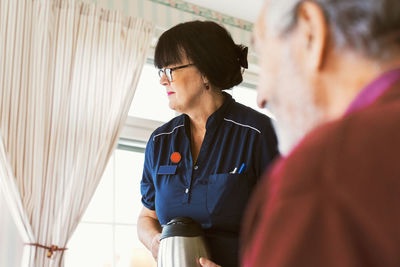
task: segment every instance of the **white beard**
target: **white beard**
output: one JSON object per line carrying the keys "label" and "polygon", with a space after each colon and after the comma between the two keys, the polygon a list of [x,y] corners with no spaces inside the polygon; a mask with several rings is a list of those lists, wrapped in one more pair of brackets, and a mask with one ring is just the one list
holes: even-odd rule
{"label": "white beard", "polygon": [[317,126],[323,121],[323,112],[315,104],[313,90],[301,75],[294,64],[289,47],[286,48],[282,54],[281,59],[283,63],[278,71],[276,87],[273,94],[268,102],[268,107],[276,117],[276,121],[273,122],[278,139],[279,149],[282,155],[287,155],[301,140],[305,135]]}

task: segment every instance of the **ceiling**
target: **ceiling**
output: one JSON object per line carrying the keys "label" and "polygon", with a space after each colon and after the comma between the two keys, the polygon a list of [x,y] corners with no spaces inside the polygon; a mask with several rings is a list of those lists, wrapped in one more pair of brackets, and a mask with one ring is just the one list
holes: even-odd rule
{"label": "ceiling", "polygon": [[216,11],[223,14],[242,19],[253,23],[257,20],[258,13],[261,9],[264,0],[183,0],[189,2],[196,5]]}

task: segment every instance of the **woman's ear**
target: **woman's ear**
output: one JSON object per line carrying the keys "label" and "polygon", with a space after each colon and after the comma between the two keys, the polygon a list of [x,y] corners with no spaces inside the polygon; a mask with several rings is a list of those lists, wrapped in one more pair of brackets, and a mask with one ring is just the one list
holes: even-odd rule
{"label": "woman's ear", "polygon": [[203,74],[202,73],[202,77],[201,75],[203,82],[204,83],[209,83],[209,81],[207,77]]}
{"label": "woman's ear", "polygon": [[207,91],[208,90],[210,89],[210,85],[208,80],[206,76],[202,75],[202,79],[205,87]]}

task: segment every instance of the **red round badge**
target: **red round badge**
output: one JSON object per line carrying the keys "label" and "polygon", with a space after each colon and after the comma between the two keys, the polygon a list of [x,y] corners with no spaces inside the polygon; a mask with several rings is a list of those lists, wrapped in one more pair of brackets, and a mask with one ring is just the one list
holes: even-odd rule
{"label": "red round badge", "polygon": [[172,153],[170,158],[173,163],[179,163],[181,159],[181,154],[179,152],[176,152]]}

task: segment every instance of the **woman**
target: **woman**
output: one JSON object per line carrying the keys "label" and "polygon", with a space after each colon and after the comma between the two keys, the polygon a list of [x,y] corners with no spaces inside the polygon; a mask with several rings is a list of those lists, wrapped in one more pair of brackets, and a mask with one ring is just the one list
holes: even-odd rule
{"label": "woman", "polygon": [[156,260],[158,250],[161,227],[174,217],[188,216],[200,223],[204,229],[213,261],[225,267],[238,265],[238,235],[243,212],[250,193],[265,168],[277,154],[277,140],[268,117],[234,101],[231,96],[221,90],[229,89],[242,82],[242,67],[247,68],[247,48],[234,43],[230,35],[224,28],[213,22],[192,21],[180,24],[163,33],[158,41],[155,52],[155,65],[159,68],[160,83],[165,86],[170,108],[182,113],[153,132],[146,147],[145,160],[141,188],[143,208],[138,220],[138,236]]}

